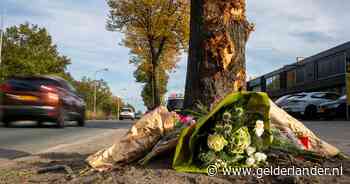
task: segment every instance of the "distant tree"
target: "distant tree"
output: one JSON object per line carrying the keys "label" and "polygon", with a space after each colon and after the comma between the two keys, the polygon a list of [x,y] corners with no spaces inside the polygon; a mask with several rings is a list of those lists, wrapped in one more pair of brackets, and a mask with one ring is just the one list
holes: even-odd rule
{"label": "distant tree", "polygon": [[[146,65],[147,69],[141,69],[149,77],[144,88],[150,88],[152,92],[152,108],[161,105],[161,95],[159,79],[159,73],[174,69],[178,60],[181,50],[185,50],[187,47],[189,31],[189,7],[188,0],[108,0],[108,4],[111,9],[107,25],[108,30],[124,32],[125,38],[121,43],[130,49],[131,57],[131,63],[138,65]],[[148,92],[148,89],[143,90]],[[146,103],[149,104],[148,100]]]}
{"label": "distant tree", "polygon": [[191,23],[190,44],[186,83],[185,102],[185,108],[192,109],[198,101],[209,107],[214,103],[229,93],[245,89],[246,82],[245,51],[246,43],[254,26],[248,22],[245,14],[246,10],[246,4],[245,0],[204,0],[200,1],[191,1]]}
{"label": "distant tree", "polygon": [[0,69],[0,74],[2,79],[11,76],[17,75],[60,74],[60,75],[65,74],[66,67],[70,64],[70,59],[60,54],[59,53],[55,44],[53,44],[51,37],[45,28],[41,28],[36,25],[31,25],[28,23],[18,25],[7,28],[4,33],[3,48],[3,57]]}
{"label": "distant tree", "polygon": [[[97,109],[106,113],[107,114],[109,114],[114,111],[114,109],[116,106],[114,98],[109,86],[108,85],[104,80],[100,80],[96,81],[96,89],[97,87],[96,93],[97,101],[96,105]],[[86,103],[87,110],[91,111],[93,110],[94,88],[94,82],[91,78],[83,77],[82,80],[74,82],[74,85],[78,93],[79,94],[83,97]]]}
{"label": "distant tree", "polygon": [[[139,65],[137,69],[134,73],[134,77],[135,77],[137,82],[144,83],[144,85],[141,94],[144,104],[147,108],[149,110],[153,108],[153,99],[154,97],[152,91],[152,81],[150,77],[152,71],[147,67],[147,63],[142,63],[144,64]],[[167,85],[169,77],[168,74],[165,69],[161,66],[160,66],[157,72],[157,80],[158,82],[157,91],[159,91],[160,96],[163,97],[167,91]]]}

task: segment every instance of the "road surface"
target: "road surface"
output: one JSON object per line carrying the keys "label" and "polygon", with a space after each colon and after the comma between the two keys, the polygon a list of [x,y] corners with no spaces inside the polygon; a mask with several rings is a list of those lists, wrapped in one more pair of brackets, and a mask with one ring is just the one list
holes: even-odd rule
{"label": "road surface", "polygon": [[342,151],[347,154],[350,155],[350,121],[309,121],[303,123],[318,136],[329,143],[336,146],[337,147]]}
{"label": "road surface", "polygon": [[[39,153],[48,152],[61,152],[63,149],[66,152],[93,152],[106,147],[113,143],[115,139],[119,139],[131,125],[132,121],[88,121],[85,127],[78,127],[74,125],[69,125],[63,129],[58,129],[51,125],[46,125],[42,127],[38,127],[34,124],[26,124],[22,122],[13,126],[10,128],[5,128],[0,123],[0,160],[10,160],[28,156]],[[350,121],[311,121],[304,124],[326,141],[337,146],[343,151],[348,154],[350,154]],[[88,151],[83,151],[82,151],[83,147],[79,145],[84,145],[85,150],[89,147]],[[87,142],[93,139],[94,141]],[[69,146],[72,144],[76,146]]]}
{"label": "road surface", "polygon": [[115,121],[112,120],[108,121],[87,121],[86,126],[84,127],[77,127],[74,123],[70,123],[63,129],[54,128],[55,125],[45,124],[41,127],[37,127],[35,123],[27,122],[20,122],[16,123],[9,128],[5,128],[0,123],[0,159],[14,159],[27,156],[38,153],[45,152],[51,149],[59,148],[60,145],[67,145],[72,144],[90,139],[94,137],[102,137],[108,134],[112,134],[118,129],[128,129],[131,125],[132,121]]}

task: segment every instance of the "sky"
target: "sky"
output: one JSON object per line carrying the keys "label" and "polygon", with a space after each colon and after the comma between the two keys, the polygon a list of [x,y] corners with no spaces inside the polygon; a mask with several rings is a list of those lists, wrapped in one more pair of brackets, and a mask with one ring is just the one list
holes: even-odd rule
{"label": "sky", "polygon": [[[16,0],[0,0],[0,11],[5,10],[5,27],[16,25],[27,22],[47,28],[58,48],[60,53],[69,57],[72,63],[68,69],[75,79],[81,79],[84,75],[93,78],[95,70],[109,68],[108,72],[99,72],[96,79],[103,79],[108,82],[114,95],[120,96],[140,110],[145,110],[140,94],[142,89],[142,84],[136,83],[133,74],[135,67],[129,63],[129,50],[118,43],[124,38],[122,34],[115,32],[110,32],[105,29],[107,16],[109,9],[105,0]],[[350,25],[348,21],[350,17],[350,1],[344,0],[331,1],[327,0],[262,0],[247,0],[247,14],[249,21],[256,25],[256,29],[252,34],[247,45],[247,71],[249,77],[257,77],[296,61],[296,57],[308,57],[350,40]],[[183,92],[185,83],[187,59],[185,53],[179,62],[176,72],[171,73],[168,88],[168,93]]]}

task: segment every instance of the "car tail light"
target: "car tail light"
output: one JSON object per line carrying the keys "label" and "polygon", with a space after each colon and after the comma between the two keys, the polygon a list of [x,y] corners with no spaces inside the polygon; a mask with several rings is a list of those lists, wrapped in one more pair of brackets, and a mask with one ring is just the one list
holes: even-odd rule
{"label": "car tail light", "polygon": [[0,91],[3,92],[8,92],[12,90],[10,85],[7,83],[3,83],[5,84],[1,84],[0,87]]}
{"label": "car tail light", "polygon": [[49,92],[47,94],[47,102],[49,102],[51,104],[58,104],[59,102],[59,95],[55,93]]}

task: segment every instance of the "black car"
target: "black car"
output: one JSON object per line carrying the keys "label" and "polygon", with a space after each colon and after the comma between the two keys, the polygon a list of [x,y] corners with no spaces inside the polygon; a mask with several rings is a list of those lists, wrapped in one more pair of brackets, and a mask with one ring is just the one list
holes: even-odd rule
{"label": "black car", "polygon": [[181,112],[182,108],[183,110],[184,98],[181,96],[177,96],[173,97],[169,97],[167,103],[167,109],[170,111]]}
{"label": "black car", "polygon": [[323,103],[319,106],[318,111],[319,115],[322,117],[330,119],[333,118],[346,118],[347,102],[347,96],[345,95],[335,101],[331,102]]}
{"label": "black car", "polygon": [[65,121],[77,121],[79,126],[84,126],[85,122],[85,102],[77,93],[75,89],[66,81],[62,78],[50,76],[32,76],[28,77],[14,77],[7,80],[0,85],[0,114],[2,117],[2,121],[5,126],[9,126],[12,121],[31,120],[37,121],[39,125],[44,122],[48,121],[55,122],[57,126],[61,128],[64,127]]}

